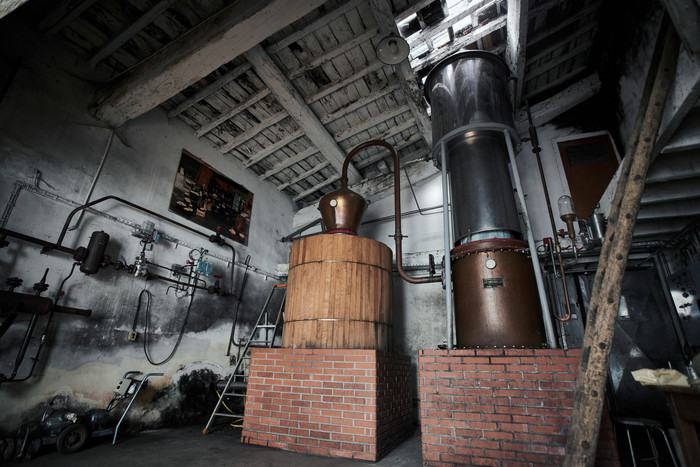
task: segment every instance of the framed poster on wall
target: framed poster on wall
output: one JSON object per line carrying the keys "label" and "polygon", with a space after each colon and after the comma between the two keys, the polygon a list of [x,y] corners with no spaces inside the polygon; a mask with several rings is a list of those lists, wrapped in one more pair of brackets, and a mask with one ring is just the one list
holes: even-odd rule
{"label": "framed poster on wall", "polygon": [[221,231],[222,236],[243,244],[247,246],[248,242],[253,199],[253,194],[244,187],[214,169],[187,151],[183,149],[175,178],[169,205],[169,211],[174,213],[210,230]]}

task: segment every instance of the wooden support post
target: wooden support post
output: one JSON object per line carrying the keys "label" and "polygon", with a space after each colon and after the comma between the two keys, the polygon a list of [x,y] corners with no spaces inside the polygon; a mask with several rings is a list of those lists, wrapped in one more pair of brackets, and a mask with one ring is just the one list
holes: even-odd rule
{"label": "wooden support post", "polygon": [[[628,146],[608,222],[608,228],[602,250],[589,307],[588,316],[574,398],[574,405],[565,458],[563,466],[593,466],[595,462],[597,443],[614,328],[620,301],[622,280],[647,172],[669,91],[673,82],[679,49],[679,39],[670,27],[664,38],[663,50],[648,104],[640,107],[633,137]],[[654,74],[654,62],[649,71]]]}

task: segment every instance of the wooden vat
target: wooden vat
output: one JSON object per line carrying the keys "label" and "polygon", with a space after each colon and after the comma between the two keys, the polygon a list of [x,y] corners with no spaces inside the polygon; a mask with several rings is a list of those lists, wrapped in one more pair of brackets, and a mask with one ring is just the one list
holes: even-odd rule
{"label": "wooden vat", "polygon": [[322,348],[391,350],[392,322],[392,254],[390,249],[382,243],[366,238],[342,234],[322,234],[303,239],[293,244],[291,249],[282,341],[282,348]]}

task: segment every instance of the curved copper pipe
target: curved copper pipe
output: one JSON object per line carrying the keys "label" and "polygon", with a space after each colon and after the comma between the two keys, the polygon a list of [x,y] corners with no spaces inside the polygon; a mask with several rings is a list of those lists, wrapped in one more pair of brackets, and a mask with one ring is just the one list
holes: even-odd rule
{"label": "curved copper pipe", "polygon": [[[341,179],[341,186],[347,187],[347,171],[351,159],[362,149],[372,146],[380,146],[390,150],[394,163],[394,206],[395,232],[393,236],[395,241],[396,269],[401,278],[410,283],[416,284],[423,283],[437,282],[441,281],[441,276],[435,276],[431,275],[427,276],[417,277],[410,276],[404,271],[402,263],[402,240],[403,236],[401,230],[400,178],[400,167],[398,154],[392,145],[382,140],[370,140],[355,147],[347,156],[343,164]],[[449,261],[449,252],[446,252],[446,261]]]}

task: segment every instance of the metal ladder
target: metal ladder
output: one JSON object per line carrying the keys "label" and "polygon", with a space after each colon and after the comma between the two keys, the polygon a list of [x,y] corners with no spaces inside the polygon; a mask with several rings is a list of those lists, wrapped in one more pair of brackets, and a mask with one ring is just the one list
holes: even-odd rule
{"label": "metal ladder", "polygon": [[[211,432],[210,427],[216,417],[223,417],[241,419],[244,415],[218,411],[225,405],[224,400],[227,397],[241,397],[245,399],[245,392],[247,385],[244,374],[238,374],[243,362],[250,359],[249,350],[253,347],[261,347],[272,348],[278,331],[283,323],[283,312],[286,299],[286,284],[275,284],[270,292],[265,303],[249,336],[237,358],[235,367],[228,379],[220,395],[216,405],[203,431],[205,435]],[[273,296],[276,290],[281,290],[283,294],[276,318],[274,323],[270,323],[269,307]]]}

